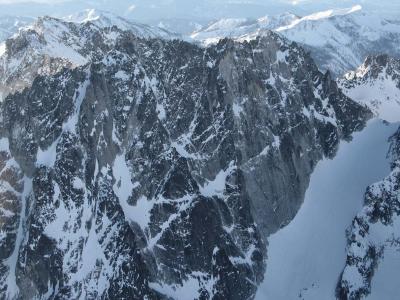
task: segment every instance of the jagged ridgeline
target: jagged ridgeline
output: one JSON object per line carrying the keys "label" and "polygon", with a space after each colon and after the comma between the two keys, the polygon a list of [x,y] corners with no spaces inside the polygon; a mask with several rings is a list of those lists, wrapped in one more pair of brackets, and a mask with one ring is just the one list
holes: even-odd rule
{"label": "jagged ridgeline", "polygon": [[[1,104],[0,133],[1,202],[0,209],[0,298],[37,299],[247,299],[253,297],[264,273],[266,254],[265,238],[292,219],[300,206],[313,168],[323,156],[333,157],[341,138],[348,139],[353,131],[362,128],[371,113],[342,94],[328,73],[323,76],[305,50],[269,31],[258,38],[240,43],[226,39],[213,46],[204,48],[178,40],[143,39],[115,28],[95,28],[85,24],[94,31],[84,37],[84,43],[103,46],[86,55],[86,64],[65,64],[48,73],[30,68],[32,80],[14,89]],[[18,44],[20,54],[31,49],[30,39],[25,37],[26,44]],[[13,48],[13,40],[8,40],[6,54]],[[105,36],[112,39],[113,45],[107,48]],[[71,45],[77,45],[70,36],[64,36]],[[39,59],[50,57],[48,53]]]}

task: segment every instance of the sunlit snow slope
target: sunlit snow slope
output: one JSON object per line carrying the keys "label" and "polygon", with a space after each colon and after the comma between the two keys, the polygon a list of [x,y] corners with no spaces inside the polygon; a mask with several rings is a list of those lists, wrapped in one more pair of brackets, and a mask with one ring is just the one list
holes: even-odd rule
{"label": "sunlit snow slope", "polygon": [[318,164],[311,178],[310,186],[307,192],[303,206],[293,221],[286,227],[269,237],[267,269],[263,284],[260,286],[256,299],[315,299],[335,299],[335,290],[337,282],[346,260],[346,231],[354,217],[361,210],[363,203],[363,197],[367,186],[383,178],[390,172],[389,163],[386,157],[389,147],[388,139],[396,130],[398,125],[387,125],[377,119],[369,122],[367,126],[362,132],[354,134],[354,139],[350,142],[342,142],[337,155],[333,160],[326,159]]}

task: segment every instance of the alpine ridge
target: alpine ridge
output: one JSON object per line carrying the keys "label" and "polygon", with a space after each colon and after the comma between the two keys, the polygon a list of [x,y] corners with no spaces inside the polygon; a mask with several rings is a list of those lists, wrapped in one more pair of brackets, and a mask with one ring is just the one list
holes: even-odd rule
{"label": "alpine ridge", "polygon": [[253,298],[265,272],[266,247],[264,238],[289,222],[301,206],[310,175],[319,159],[335,156],[340,139],[351,139],[352,132],[362,129],[372,113],[344,95],[328,72],[322,75],[306,50],[270,31],[253,40],[240,42],[227,39],[205,48],[184,41],[138,36],[131,31],[98,26],[91,22],[74,23],[43,17],[34,27],[7,41],[2,63],[1,77],[10,80],[3,87],[3,100],[0,106],[0,175],[2,200],[0,210],[0,298],[85,299],[111,298],[156,299],[242,299]]}
{"label": "alpine ridge", "polygon": [[146,38],[155,38],[174,39],[175,35],[164,30],[126,20],[108,13],[89,10],[76,15],[70,16],[65,20],[49,17],[42,17],[35,21],[32,25],[22,28],[19,33],[0,45],[0,100],[5,98],[11,92],[20,91],[31,84],[38,75],[50,75],[58,72],[65,68],[73,68],[87,64],[94,58],[103,55],[112,49],[118,36],[125,31],[129,31],[139,37]]}

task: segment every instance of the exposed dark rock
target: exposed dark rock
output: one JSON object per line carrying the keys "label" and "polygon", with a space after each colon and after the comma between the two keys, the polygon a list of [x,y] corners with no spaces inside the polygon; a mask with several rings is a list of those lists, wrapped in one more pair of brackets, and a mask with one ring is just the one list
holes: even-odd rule
{"label": "exposed dark rock", "polygon": [[[361,129],[371,113],[343,95],[329,75],[320,73],[310,57],[302,49],[272,33],[248,42],[237,43],[227,39],[206,49],[184,42],[137,38],[128,32],[119,32],[112,47],[102,49],[102,36],[94,36],[92,44],[100,46],[87,65],[36,77],[24,90],[8,96],[1,104],[0,128],[4,162],[14,161],[15,167],[10,185],[17,185],[22,193],[7,194],[13,189],[2,187],[2,206],[11,205],[14,212],[7,228],[5,238],[0,234],[0,247],[8,250],[0,260],[0,290],[3,298],[10,294],[9,281],[19,287],[16,298],[27,299],[33,296],[58,299],[97,298],[140,299],[190,298],[207,299],[245,299],[253,297],[264,273],[266,255],[264,237],[274,232],[293,218],[302,202],[312,170],[321,157],[334,157],[340,139],[350,139],[353,131]],[[6,259],[14,254],[15,261]],[[16,279],[9,277],[15,271]]]}

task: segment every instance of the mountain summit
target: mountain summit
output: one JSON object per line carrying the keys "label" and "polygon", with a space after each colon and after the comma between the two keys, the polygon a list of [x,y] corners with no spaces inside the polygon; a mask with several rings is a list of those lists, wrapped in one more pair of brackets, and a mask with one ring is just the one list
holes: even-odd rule
{"label": "mountain summit", "polygon": [[321,73],[309,55],[297,45],[271,32],[249,41],[239,42],[227,39],[205,48],[184,41],[142,37],[130,31],[96,25],[92,21],[76,23],[46,17],[8,41],[2,59],[2,78],[10,80],[3,86],[9,89],[0,106],[0,182],[0,218],[3,229],[0,238],[0,297],[78,299],[118,298],[149,299],[244,299],[253,298],[265,272],[266,237],[289,222],[301,206],[310,176],[320,159],[334,156],[341,139],[350,139],[353,132],[362,129],[371,112],[345,96],[328,73]]}

